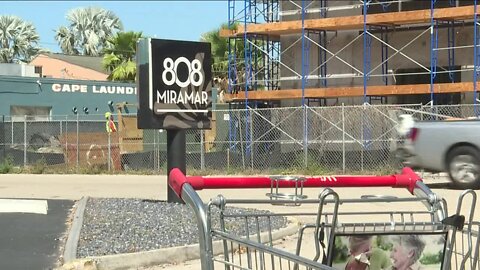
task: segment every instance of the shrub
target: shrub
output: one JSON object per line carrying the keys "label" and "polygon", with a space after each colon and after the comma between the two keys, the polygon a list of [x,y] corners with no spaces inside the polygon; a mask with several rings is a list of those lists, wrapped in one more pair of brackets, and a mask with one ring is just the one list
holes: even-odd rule
{"label": "shrub", "polygon": [[11,173],[12,172],[14,167],[13,164],[13,159],[9,156],[5,158],[1,164],[0,162],[0,173],[3,174]]}
{"label": "shrub", "polygon": [[424,254],[420,260],[420,262],[424,265],[440,264],[442,261],[443,256],[443,252],[441,251],[437,252],[439,253],[434,254],[428,253]]}
{"label": "shrub", "polygon": [[45,171],[47,167],[47,163],[44,157],[43,157],[40,159],[36,160],[32,167],[30,172],[34,174],[43,174]]}

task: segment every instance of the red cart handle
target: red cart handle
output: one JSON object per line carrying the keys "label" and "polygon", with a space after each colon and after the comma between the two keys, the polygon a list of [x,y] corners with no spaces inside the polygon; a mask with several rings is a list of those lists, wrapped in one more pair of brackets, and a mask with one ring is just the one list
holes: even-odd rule
{"label": "red cart handle", "polygon": [[[377,176],[334,176],[306,177],[303,183],[303,187],[382,187],[407,188],[412,195],[417,181],[422,181],[420,177],[410,168],[403,168],[401,175]],[[181,197],[182,186],[188,182],[195,190],[210,189],[229,189],[252,188],[271,188],[271,178],[266,176],[254,177],[213,177],[191,176],[187,177],[177,168],[173,168],[169,175],[169,184],[177,195]],[[291,181],[278,181],[279,188],[295,187],[295,182]]]}

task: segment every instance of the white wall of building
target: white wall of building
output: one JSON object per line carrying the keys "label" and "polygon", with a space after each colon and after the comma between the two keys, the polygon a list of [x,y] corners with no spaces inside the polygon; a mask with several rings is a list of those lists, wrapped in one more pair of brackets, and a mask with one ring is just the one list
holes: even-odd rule
{"label": "white wall of building", "polygon": [[34,77],[39,77],[39,74],[35,73],[35,67],[30,65],[25,64],[5,63],[0,63],[0,75],[7,76],[13,76]]}

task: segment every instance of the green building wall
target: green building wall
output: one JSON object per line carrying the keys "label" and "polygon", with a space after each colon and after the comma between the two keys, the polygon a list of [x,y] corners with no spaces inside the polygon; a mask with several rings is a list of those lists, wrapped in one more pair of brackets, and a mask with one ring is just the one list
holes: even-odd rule
{"label": "green building wall", "polygon": [[[0,115],[10,116],[10,106],[44,106],[51,107],[51,115],[56,116],[75,115],[72,109],[76,106],[79,115],[93,115],[103,114],[108,111],[114,112],[116,103],[127,102],[130,104],[137,104],[136,88],[135,84],[98,81],[78,80],[67,80],[47,78],[0,76]],[[128,106],[127,111],[131,113],[136,113],[136,106]],[[83,111],[83,107],[88,108],[88,114]]]}

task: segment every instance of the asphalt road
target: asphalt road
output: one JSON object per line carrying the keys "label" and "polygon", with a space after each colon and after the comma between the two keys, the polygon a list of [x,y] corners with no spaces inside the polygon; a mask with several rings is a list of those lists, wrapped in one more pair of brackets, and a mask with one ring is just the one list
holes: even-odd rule
{"label": "asphalt road", "polygon": [[60,248],[64,246],[60,239],[64,237],[67,227],[66,223],[68,215],[74,203],[72,200],[48,200],[48,210],[47,214],[18,213],[0,213],[0,269],[7,269],[11,270],[20,269],[54,269],[59,258]]}

